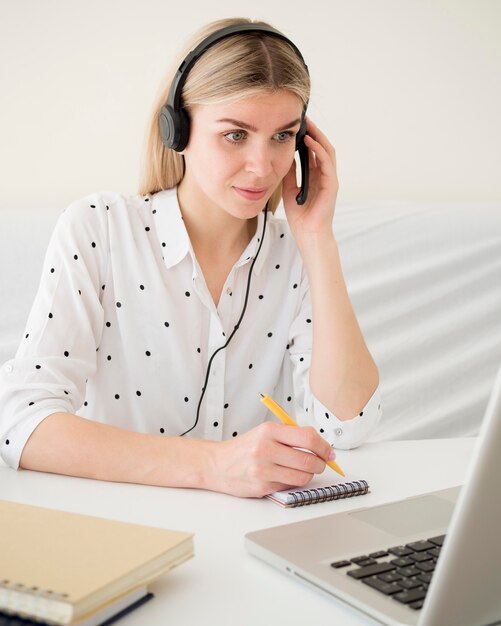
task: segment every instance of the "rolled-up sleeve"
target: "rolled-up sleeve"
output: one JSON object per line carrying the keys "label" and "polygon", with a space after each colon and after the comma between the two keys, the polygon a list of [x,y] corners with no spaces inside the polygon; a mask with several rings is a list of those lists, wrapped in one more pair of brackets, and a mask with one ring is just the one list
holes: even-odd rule
{"label": "rolled-up sleeve", "polygon": [[94,373],[96,366],[96,351],[99,345],[104,317],[100,297],[104,284],[108,256],[106,206],[95,197],[89,196],[70,205],[58,220],[47,250],[39,286],[16,356],[0,367],[0,453],[4,461],[13,468],[18,468],[23,449],[32,432],[45,417],[56,412],[76,412],[84,400],[87,379]]}
{"label": "rolled-up sleeve", "polygon": [[374,391],[368,401],[353,418],[341,420],[313,394],[310,387],[309,378],[312,350],[312,327],[313,323],[311,299],[307,278],[303,273],[298,312],[290,329],[289,344],[289,350],[292,367],[292,377],[296,407],[296,415],[298,423],[305,425],[312,425],[333,447],[341,449],[349,449],[359,446],[367,440],[376,427],[382,415],[379,385]]}
{"label": "rolled-up sleeve", "polygon": [[355,417],[345,420],[340,420],[310,392],[308,402],[309,414],[314,416],[312,422],[322,435],[334,448],[349,449],[359,446],[367,440],[379,422],[381,415],[381,404],[379,386],[361,411]]}

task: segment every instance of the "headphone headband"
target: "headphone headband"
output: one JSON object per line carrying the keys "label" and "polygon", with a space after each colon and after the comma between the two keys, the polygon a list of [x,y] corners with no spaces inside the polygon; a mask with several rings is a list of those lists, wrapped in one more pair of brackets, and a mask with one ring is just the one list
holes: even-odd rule
{"label": "headphone headband", "polygon": [[182,90],[190,70],[200,57],[211,47],[222,40],[236,34],[263,34],[278,38],[289,44],[308,72],[308,68],[301,53],[294,43],[279,31],[269,26],[249,23],[230,26],[217,30],[202,41],[185,57],[178,69],[172,82],[166,104],[162,107],[159,117],[159,128],[162,141],[167,147],[180,152],[186,147],[189,137],[189,118],[181,103]]}
{"label": "headphone headband", "polygon": [[167,102],[167,104],[179,109],[181,102],[181,93],[188,74],[192,67],[205,52],[214,45],[224,39],[236,34],[266,34],[281,39],[289,44],[300,59],[308,72],[308,69],[301,53],[294,43],[287,38],[283,33],[269,26],[246,23],[247,24],[234,25],[217,30],[202,41],[188,54],[179,67],[177,71],[171,86]]}

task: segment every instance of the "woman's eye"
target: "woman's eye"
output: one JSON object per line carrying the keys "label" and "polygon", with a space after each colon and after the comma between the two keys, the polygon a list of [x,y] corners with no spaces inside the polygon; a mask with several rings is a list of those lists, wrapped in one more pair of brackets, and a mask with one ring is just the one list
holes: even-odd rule
{"label": "woman's eye", "polygon": [[285,142],[292,138],[292,137],[296,134],[291,131],[282,131],[284,132],[277,133],[275,136],[278,142]]}
{"label": "woman's eye", "polygon": [[229,141],[233,143],[238,143],[245,139],[246,133],[243,131],[232,131],[232,132],[225,134],[224,137]]}

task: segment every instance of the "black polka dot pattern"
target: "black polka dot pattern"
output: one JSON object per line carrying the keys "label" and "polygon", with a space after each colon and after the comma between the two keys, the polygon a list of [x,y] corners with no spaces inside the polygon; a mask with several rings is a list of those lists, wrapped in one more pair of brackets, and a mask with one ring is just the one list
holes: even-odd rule
{"label": "black polka dot pattern", "polygon": [[[177,203],[175,189],[126,200],[122,196],[96,195],[86,199],[76,220],[69,209],[60,234],[51,242],[42,276],[49,298],[23,335],[26,354],[44,344],[51,359],[35,352],[28,363],[29,375],[41,390],[39,399],[31,392],[20,405],[38,412],[45,397],[59,397],[73,413],[77,404],[85,408],[84,416],[123,420],[124,427],[151,434],[177,436],[194,424],[202,388],[207,385],[197,426],[189,436],[228,439],[243,434],[265,419],[258,393],[285,390],[277,399],[293,414],[296,408],[308,414],[307,407],[296,407],[302,400],[301,393],[295,398],[291,380],[282,379],[282,361],[290,361],[300,374],[299,385],[307,386],[313,322],[310,308],[301,299],[308,293],[303,268],[286,222],[270,216],[261,252],[254,266],[245,315],[240,324],[239,319],[246,295],[247,279],[261,239],[262,219],[259,215],[257,232],[228,275],[216,310],[198,266],[193,264],[193,253]],[[333,431],[334,417],[316,405],[310,421],[327,432]],[[210,375],[205,383],[206,368],[214,352],[224,345],[231,334],[231,343],[213,359]],[[78,368],[90,373],[88,382],[73,379]],[[371,424],[371,412],[364,407],[356,418]],[[53,377],[66,381],[55,385]]]}

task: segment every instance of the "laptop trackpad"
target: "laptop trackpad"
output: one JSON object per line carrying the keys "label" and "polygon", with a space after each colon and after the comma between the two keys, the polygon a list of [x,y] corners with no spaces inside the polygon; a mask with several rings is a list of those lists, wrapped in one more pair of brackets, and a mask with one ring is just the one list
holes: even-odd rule
{"label": "laptop trackpad", "polygon": [[440,527],[447,528],[455,503],[437,496],[428,494],[426,495],[368,509],[348,514],[358,520],[364,522],[393,535],[404,537]]}

